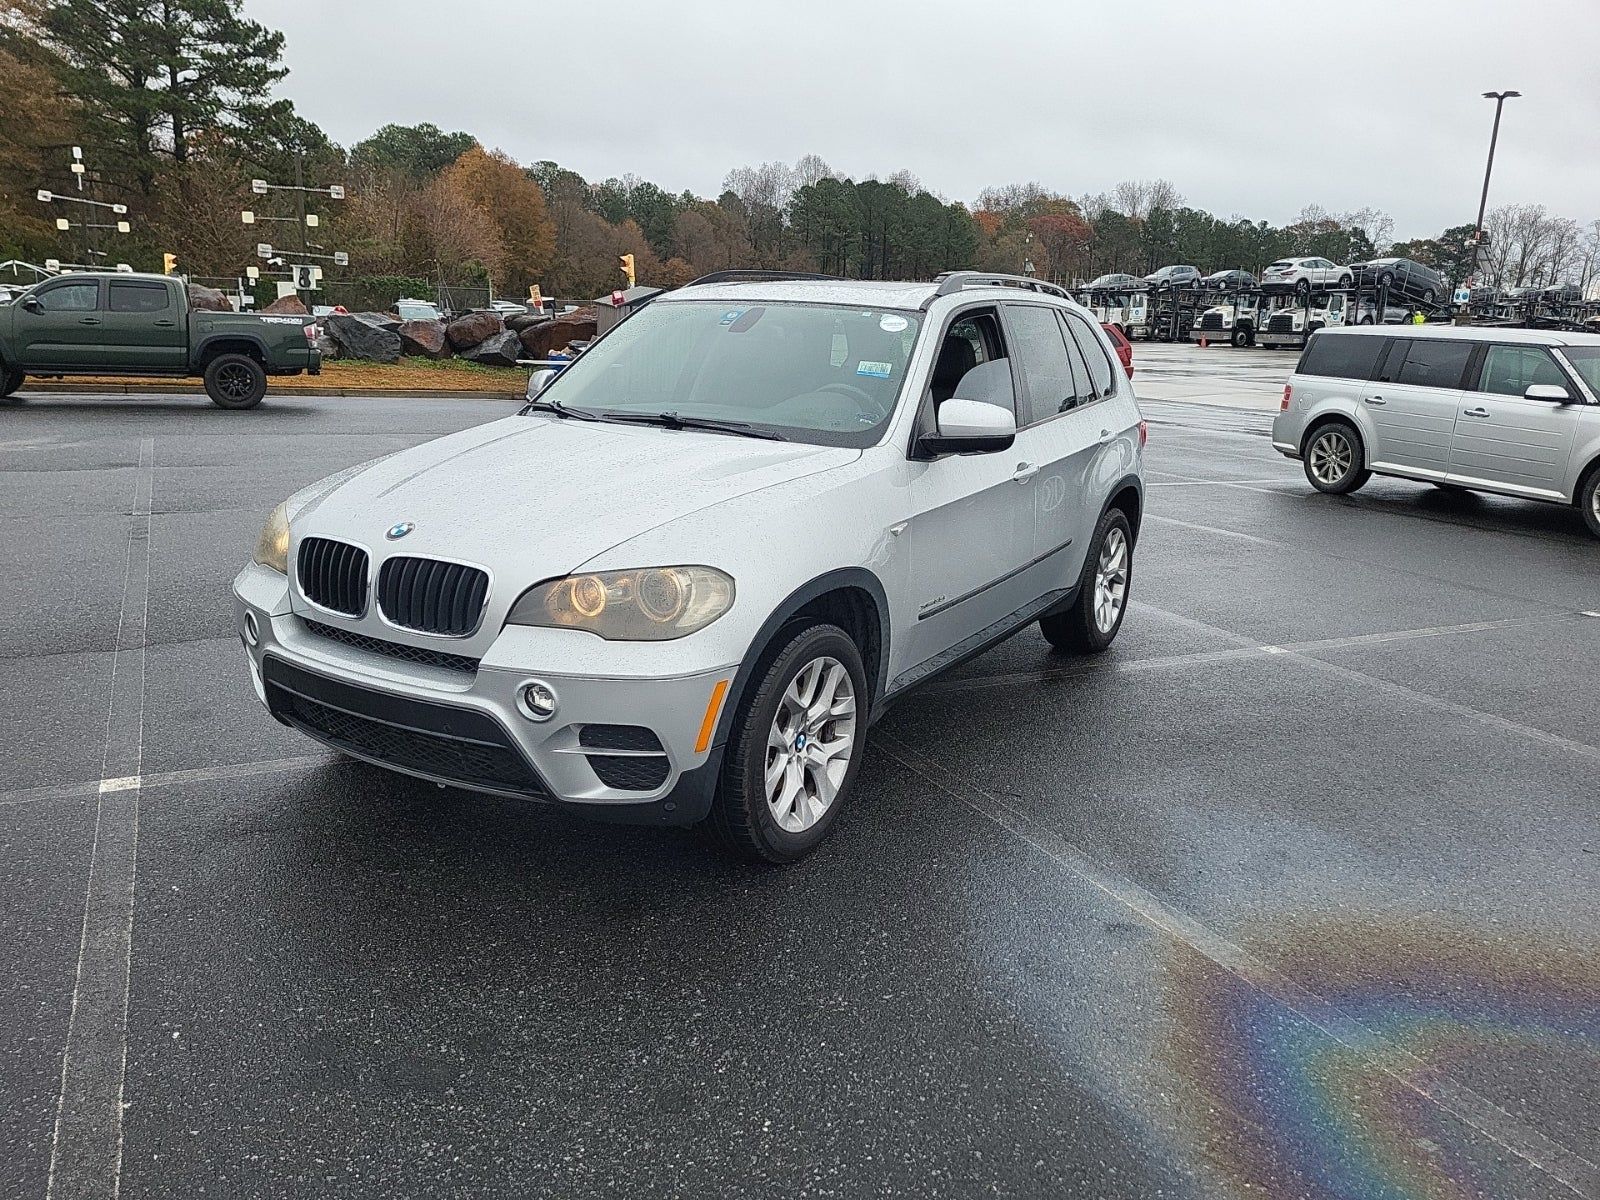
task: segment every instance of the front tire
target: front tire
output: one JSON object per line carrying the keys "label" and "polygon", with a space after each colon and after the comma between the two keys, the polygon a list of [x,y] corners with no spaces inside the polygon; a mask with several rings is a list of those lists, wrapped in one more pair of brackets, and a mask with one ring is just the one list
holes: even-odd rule
{"label": "front tire", "polygon": [[1316,428],[1308,440],[1303,457],[1303,464],[1306,477],[1313,487],[1324,493],[1341,495],[1356,491],[1369,480],[1371,473],[1364,466],[1364,451],[1359,434],[1354,427],[1343,421],[1332,421]]}
{"label": "front tire", "polygon": [[749,859],[781,864],[795,862],[809,854],[826,837],[848,797],[861,760],[870,701],[865,672],[857,645],[843,629],[829,623],[794,629],[788,641],[752,683],[737,715],[710,815],[711,829],[725,845]]}
{"label": "front tire", "polygon": [[211,360],[204,371],[204,384],[207,394],[216,405],[228,409],[246,409],[254,407],[260,403],[266,392],[267,378],[264,368],[254,359],[244,354],[222,354]]}
{"label": "front tire", "polygon": [[1124,617],[1131,590],[1133,539],[1128,519],[1121,509],[1111,508],[1101,517],[1091,541],[1074,599],[1068,609],[1039,618],[1041,633],[1056,651],[1074,654],[1095,654],[1105,651],[1114,640]]}
{"label": "front tire", "polygon": [[1600,538],[1600,467],[1596,467],[1589,472],[1579,489],[1578,503],[1588,529],[1595,537]]}
{"label": "front tire", "polygon": [[1250,339],[1248,331],[1236,328],[1233,332],[1231,338],[1231,343],[1234,348],[1243,348],[1249,343]]}

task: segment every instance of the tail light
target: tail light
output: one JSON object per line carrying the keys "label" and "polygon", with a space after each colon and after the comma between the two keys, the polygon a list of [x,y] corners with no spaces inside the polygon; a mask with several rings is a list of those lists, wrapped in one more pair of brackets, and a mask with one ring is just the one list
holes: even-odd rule
{"label": "tail light", "polygon": [[315,323],[308,323],[302,327],[303,334],[308,342],[314,344],[317,338],[317,333]]}
{"label": "tail light", "polygon": [[1286,383],[1284,387],[1282,398],[1280,406],[1280,411],[1288,411],[1291,405],[1292,397],[1292,385]]}
{"label": "tail light", "polygon": [[1138,428],[1139,444],[1141,449],[1146,447],[1148,440],[1149,428],[1147,420],[1141,419],[1138,424]]}

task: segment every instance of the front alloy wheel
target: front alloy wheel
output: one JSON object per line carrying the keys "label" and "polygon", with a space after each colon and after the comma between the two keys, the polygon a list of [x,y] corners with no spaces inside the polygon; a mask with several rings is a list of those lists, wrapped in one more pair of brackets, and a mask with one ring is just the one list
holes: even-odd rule
{"label": "front alloy wheel", "polygon": [[786,641],[764,652],[735,713],[709,820],[711,828],[721,841],[746,857],[774,863],[792,863],[809,854],[824,839],[846,802],[861,758],[869,701],[865,670],[856,643],[844,630],[830,623],[790,628]]}
{"label": "front alloy wheel", "polygon": [[1352,428],[1341,422],[1324,425],[1314,434],[1305,452],[1304,467],[1308,480],[1317,490],[1331,494],[1346,494],[1362,486],[1370,477],[1370,472],[1364,468],[1358,436]]}
{"label": "front alloy wheel", "polygon": [[856,740],[857,708],[855,693],[847,668],[833,657],[813,658],[785,689],[767,737],[767,764],[764,776],[767,804],[775,822],[788,833],[803,833],[822,819],[837,797],[851,763]]}

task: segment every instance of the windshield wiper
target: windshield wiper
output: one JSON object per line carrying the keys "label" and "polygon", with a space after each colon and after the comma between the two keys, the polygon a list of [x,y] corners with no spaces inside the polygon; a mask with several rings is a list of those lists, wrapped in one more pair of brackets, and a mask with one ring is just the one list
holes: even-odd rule
{"label": "windshield wiper", "polygon": [[727,433],[766,440],[787,441],[785,436],[773,430],[743,422],[722,420],[682,415],[673,410],[654,414],[607,412],[597,419],[625,423],[656,425],[672,429],[695,429]]}
{"label": "windshield wiper", "polygon": [[587,410],[565,407],[558,401],[534,400],[527,402],[517,415],[525,415],[531,412],[550,412],[562,418],[570,418],[588,421],[598,421],[602,418]]}

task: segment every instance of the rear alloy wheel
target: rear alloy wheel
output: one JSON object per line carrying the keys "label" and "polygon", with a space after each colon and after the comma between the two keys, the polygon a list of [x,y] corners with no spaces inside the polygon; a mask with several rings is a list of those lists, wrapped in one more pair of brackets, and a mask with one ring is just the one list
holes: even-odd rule
{"label": "rear alloy wheel", "polygon": [[797,630],[757,680],[736,718],[711,814],[711,827],[723,842],[749,858],[788,864],[806,856],[824,839],[844,803],[859,766],[869,704],[864,670],[856,643],[839,627],[823,624]]}
{"label": "rear alloy wheel", "polygon": [[1340,420],[1319,427],[1311,436],[1304,455],[1304,469],[1308,480],[1318,491],[1340,495],[1355,491],[1368,481],[1370,473],[1365,467],[1360,439],[1354,428]]}
{"label": "rear alloy wheel", "polygon": [[1378,284],[1383,287],[1388,288],[1393,284],[1394,278],[1393,272],[1385,272],[1380,274],[1378,278]]}
{"label": "rear alloy wheel", "polygon": [[1600,538],[1600,466],[1590,471],[1580,488],[1578,503],[1586,524],[1592,534]]}
{"label": "rear alloy wheel", "polygon": [[1075,597],[1068,609],[1040,618],[1039,625],[1042,633],[1053,648],[1064,653],[1089,654],[1102,652],[1110,646],[1117,634],[1126,611],[1131,587],[1133,539],[1126,515],[1119,508],[1111,508],[1101,517],[1087,555]]}
{"label": "rear alloy wheel", "polygon": [[1431,289],[1427,289],[1422,292],[1421,301],[1425,307],[1431,307],[1435,299],[1435,292]]}
{"label": "rear alloy wheel", "polygon": [[1353,282],[1353,277],[1347,273],[1340,276],[1338,286],[1342,288],[1347,288],[1351,286]]}
{"label": "rear alloy wheel", "polygon": [[222,354],[211,360],[205,369],[204,382],[207,394],[217,406],[229,409],[249,409],[259,404],[266,393],[267,379],[265,371],[259,362],[243,354]]}
{"label": "rear alloy wheel", "polygon": [[1296,282],[1295,287],[1296,294],[1303,299],[1309,295],[1311,287],[1310,280],[1302,278]]}

